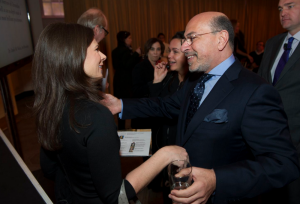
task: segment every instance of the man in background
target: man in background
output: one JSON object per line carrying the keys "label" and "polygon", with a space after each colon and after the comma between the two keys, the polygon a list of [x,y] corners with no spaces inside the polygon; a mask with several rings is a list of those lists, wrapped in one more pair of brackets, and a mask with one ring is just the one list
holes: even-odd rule
{"label": "man in background", "polygon": [[[289,32],[280,34],[272,38],[267,41],[263,58],[258,73],[261,76],[277,89],[282,99],[285,112],[287,114],[290,131],[293,143],[300,157],[300,47],[299,43],[300,39],[300,0],[280,0],[278,6],[281,26]],[[288,189],[282,189],[281,193],[275,193],[272,197],[276,198],[278,195],[282,195],[283,203],[298,204],[300,203],[300,179],[298,179],[286,187]],[[287,196],[283,193],[287,190]]]}
{"label": "man in background", "polygon": [[251,64],[251,68],[253,72],[257,73],[263,57],[264,51],[264,42],[260,41],[258,42],[257,42],[256,46],[256,50],[252,51],[249,55],[253,58],[253,63]]}
{"label": "man in background", "polygon": [[163,56],[164,58],[168,58],[169,52],[169,44],[165,42],[165,35],[163,33],[159,33],[157,37],[158,39],[162,41],[165,47],[164,53]]}
{"label": "man in background", "polygon": [[77,23],[90,28],[93,29],[94,33],[94,37],[97,42],[99,43],[105,36],[109,34],[108,30],[108,23],[106,17],[100,9],[96,8],[90,8],[81,15],[78,20]]}

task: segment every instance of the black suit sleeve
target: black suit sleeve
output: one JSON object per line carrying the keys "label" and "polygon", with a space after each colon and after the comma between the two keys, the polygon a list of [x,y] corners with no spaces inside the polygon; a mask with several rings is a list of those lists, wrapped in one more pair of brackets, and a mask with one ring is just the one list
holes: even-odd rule
{"label": "black suit sleeve", "polygon": [[286,184],[299,177],[299,166],[296,153],[292,145],[288,128],[286,124],[286,116],[283,110],[280,97],[274,88],[266,84],[259,86],[247,103],[242,120],[242,125],[241,129],[243,138],[254,156],[254,160],[244,160],[220,167],[214,169],[216,174],[216,179],[217,183],[216,190],[216,204],[218,200],[234,198],[250,198],[272,189],[282,187]]}
{"label": "black suit sleeve", "polygon": [[162,97],[153,98],[131,99],[122,99],[123,103],[123,108],[122,119],[131,119],[141,117],[139,118],[156,117],[166,117],[171,119],[173,118],[177,118],[179,114],[181,106],[183,102],[185,95],[186,91],[186,87],[184,87],[180,90],[175,92],[173,95],[162,98]]}

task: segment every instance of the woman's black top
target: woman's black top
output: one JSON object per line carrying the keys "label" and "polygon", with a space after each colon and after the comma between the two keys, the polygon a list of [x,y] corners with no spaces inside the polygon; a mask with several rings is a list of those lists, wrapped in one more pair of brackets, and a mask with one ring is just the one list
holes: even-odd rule
{"label": "woman's black top", "polygon": [[[75,103],[75,120],[79,125],[75,126],[76,132],[71,127],[69,118],[70,107],[69,103],[65,106],[61,123],[61,133],[62,148],[58,153],[63,166],[71,185],[71,190],[74,203],[94,204],[105,203],[105,204],[112,203],[117,204],[121,185],[123,180],[121,174],[121,165],[119,153],[120,147],[120,141],[117,132],[117,128],[113,116],[109,110],[101,104],[93,102],[89,100],[80,100]],[[41,167],[46,176],[53,176],[59,167],[56,152],[52,152],[44,150],[41,153]],[[125,187],[128,199],[134,198],[136,194],[133,188],[129,182],[125,180]]]}
{"label": "woman's black top", "polygon": [[154,75],[154,68],[148,58],[145,58],[142,62],[138,63],[134,68],[132,75],[133,91],[133,97],[136,98],[140,98],[149,97],[149,90],[148,85],[153,83]]}
{"label": "woman's black top", "polygon": [[[149,87],[148,86],[153,83],[154,75],[154,68],[148,59],[149,58],[145,58],[144,60],[135,66],[132,75],[132,79],[133,85],[132,89],[133,93],[133,98],[148,98],[150,93],[149,91]],[[153,126],[153,119],[151,118],[136,118],[131,120],[131,127],[134,129],[151,129]]]}
{"label": "woman's black top", "polygon": [[[152,147],[154,151],[154,152],[160,148],[167,145],[175,145],[176,143],[177,125],[177,118],[175,119],[161,118],[157,118],[154,128],[152,129],[153,131],[152,135],[154,138],[153,137]],[[170,71],[166,76],[162,82],[153,84],[149,84],[150,97],[167,97],[171,95],[181,88],[184,82],[180,83],[178,76],[178,72],[174,71]]]}

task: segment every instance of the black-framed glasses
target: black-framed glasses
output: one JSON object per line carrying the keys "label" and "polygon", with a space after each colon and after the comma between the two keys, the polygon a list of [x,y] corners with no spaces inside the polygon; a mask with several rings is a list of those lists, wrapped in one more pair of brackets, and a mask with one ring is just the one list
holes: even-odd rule
{"label": "black-framed glasses", "polygon": [[204,35],[214,33],[219,32],[221,31],[214,31],[212,32],[205,33],[199,34],[195,34],[188,36],[185,38],[181,40],[181,45],[183,45],[186,41],[188,45],[192,45],[194,39],[197,37]]}
{"label": "black-framed glasses", "polygon": [[109,33],[109,31],[107,31],[104,27],[100,25],[99,27],[105,31],[105,35],[106,37]]}

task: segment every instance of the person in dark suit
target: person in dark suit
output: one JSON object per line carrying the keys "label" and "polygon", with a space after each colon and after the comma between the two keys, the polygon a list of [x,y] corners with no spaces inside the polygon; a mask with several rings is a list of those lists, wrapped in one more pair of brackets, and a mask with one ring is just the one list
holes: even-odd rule
{"label": "person in dark suit", "polygon": [[[275,87],[281,96],[285,112],[287,114],[290,131],[293,143],[298,153],[298,158],[300,155],[300,48],[299,44],[300,38],[300,0],[289,1],[287,0],[280,0],[278,5],[280,16],[280,21],[284,29],[288,30],[288,32],[280,34],[268,40],[266,44],[265,51],[258,73],[262,77]],[[276,193],[273,195],[284,195],[284,203],[300,203],[300,179],[298,179],[289,185],[288,185],[286,189],[282,189],[281,193]],[[288,59],[286,63],[282,64],[282,56],[286,54]],[[284,194],[285,191],[288,195]]]}
{"label": "person in dark suit", "polygon": [[[132,38],[130,32],[126,31],[120,31],[117,35],[118,46],[112,52],[112,59],[113,67],[115,71],[113,83],[114,95],[119,98],[130,98],[132,95],[132,70],[140,60],[141,50],[139,46],[134,53],[131,47],[132,42]],[[125,120],[118,119],[118,130],[125,130]]]}
{"label": "person in dark suit", "polygon": [[[216,12],[206,12],[197,15],[190,20],[185,29],[185,37],[182,41],[181,49],[187,57],[191,76],[186,82],[182,89],[167,98],[133,99],[126,99],[120,100],[108,94],[104,95],[105,99],[101,102],[108,107],[112,113],[121,112],[121,117],[126,118],[160,116],[165,116],[170,118],[178,116],[178,129],[176,143],[185,148],[189,154],[190,161],[193,166],[193,184],[185,190],[172,190],[169,196],[175,203],[258,203],[257,196],[273,189],[282,187],[299,177],[299,165],[297,155],[291,141],[286,117],[279,94],[275,89],[256,74],[244,68],[233,56],[234,42],[234,33],[233,28],[229,20],[224,14]],[[202,74],[199,79],[195,77],[198,73]]]}

